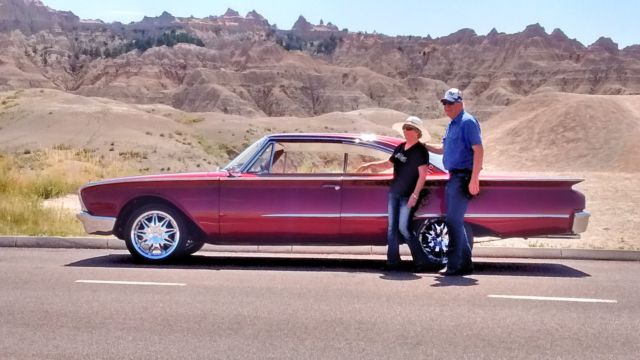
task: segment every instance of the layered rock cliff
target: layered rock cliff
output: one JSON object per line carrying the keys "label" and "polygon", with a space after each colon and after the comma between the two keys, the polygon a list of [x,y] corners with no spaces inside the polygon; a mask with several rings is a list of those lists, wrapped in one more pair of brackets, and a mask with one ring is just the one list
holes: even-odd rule
{"label": "layered rock cliff", "polygon": [[427,117],[440,115],[438,97],[445,88],[453,86],[463,89],[466,99],[485,117],[533,93],[551,91],[586,94],[640,94],[640,53],[638,44],[621,50],[612,39],[602,38],[588,46],[568,37],[558,28],[549,33],[538,24],[528,26],[521,33],[507,34],[495,30],[480,36],[468,28],[440,38],[404,36],[400,37],[341,31],[332,23],[313,25],[301,16],[291,30],[280,30],[255,11],[243,16],[231,9],[221,16],[179,18],[167,13],[126,25],[82,20],[71,13],[56,11],[35,0],[0,0],[0,46],[5,50],[0,56],[0,90],[37,87],[54,88],[82,95],[105,97],[135,103],[163,103],[188,111],[216,111],[246,115],[289,115],[306,116],[371,107],[383,107]]}

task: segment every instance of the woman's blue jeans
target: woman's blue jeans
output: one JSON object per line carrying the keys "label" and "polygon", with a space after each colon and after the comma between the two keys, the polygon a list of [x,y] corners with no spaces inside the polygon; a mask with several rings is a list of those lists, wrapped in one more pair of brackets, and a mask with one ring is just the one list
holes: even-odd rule
{"label": "woman's blue jeans", "polygon": [[416,265],[423,265],[429,262],[426,253],[410,230],[411,222],[413,215],[413,209],[407,206],[408,201],[408,197],[403,197],[397,194],[389,193],[388,202],[388,226],[387,239],[388,243],[387,260],[388,264],[399,264],[401,260],[399,252],[399,243],[398,239],[400,235],[409,247],[411,254]]}

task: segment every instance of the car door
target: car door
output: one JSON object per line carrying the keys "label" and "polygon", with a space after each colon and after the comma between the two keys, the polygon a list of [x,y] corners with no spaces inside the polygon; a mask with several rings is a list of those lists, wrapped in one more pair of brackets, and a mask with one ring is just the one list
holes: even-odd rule
{"label": "car door", "polygon": [[326,150],[323,145],[310,142],[269,142],[241,176],[221,178],[220,193],[220,222],[221,242],[234,244],[263,244],[267,245],[290,244],[329,244],[339,242],[341,193],[343,166],[342,159]]}
{"label": "car door", "polygon": [[386,245],[388,192],[393,173],[392,169],[379,173],[361,173],[357,172],[358,167],[364,163],[375,161],[383,161],[389,159],[390,152],[375,147],[353,144],[346,150],[345,161],[345,175],[343,179],[341,217],[341,235],[344,243],[351,245]]}

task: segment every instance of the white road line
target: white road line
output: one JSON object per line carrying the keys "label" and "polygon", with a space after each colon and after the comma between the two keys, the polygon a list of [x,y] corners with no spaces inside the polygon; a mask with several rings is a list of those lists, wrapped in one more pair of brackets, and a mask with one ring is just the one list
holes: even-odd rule
{"label": "white road line", "polygon": [[526,296],[504,295],[488,295],[489,298],[500,298],[509,299],[526,300],[549,301],[559,301],[572,302],[595,303],[617,303],[617,300],[603,299],[582,298],[560,297],[553,297],[531,296]]}
{"label": "white road line", "polygon": [[163,286],[186,286],[186,283],[171,283],[149,282],[125,281],[115,281],[93,280],[77,280],[74,282],[79,283],[102,284],[130,285],[140,285]]}

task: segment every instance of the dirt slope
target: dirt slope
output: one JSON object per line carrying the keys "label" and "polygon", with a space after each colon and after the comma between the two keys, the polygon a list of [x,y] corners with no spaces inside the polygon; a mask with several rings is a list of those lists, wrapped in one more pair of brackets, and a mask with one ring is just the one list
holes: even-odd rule
{"label": "dirt slope", "polygon": [[511,106],[482,124],[487,159],[487,163],[501,169],[540,171],[616,171],[635,172],[640,170],[640,96],[584,95],[550,92],[532,95]]}

